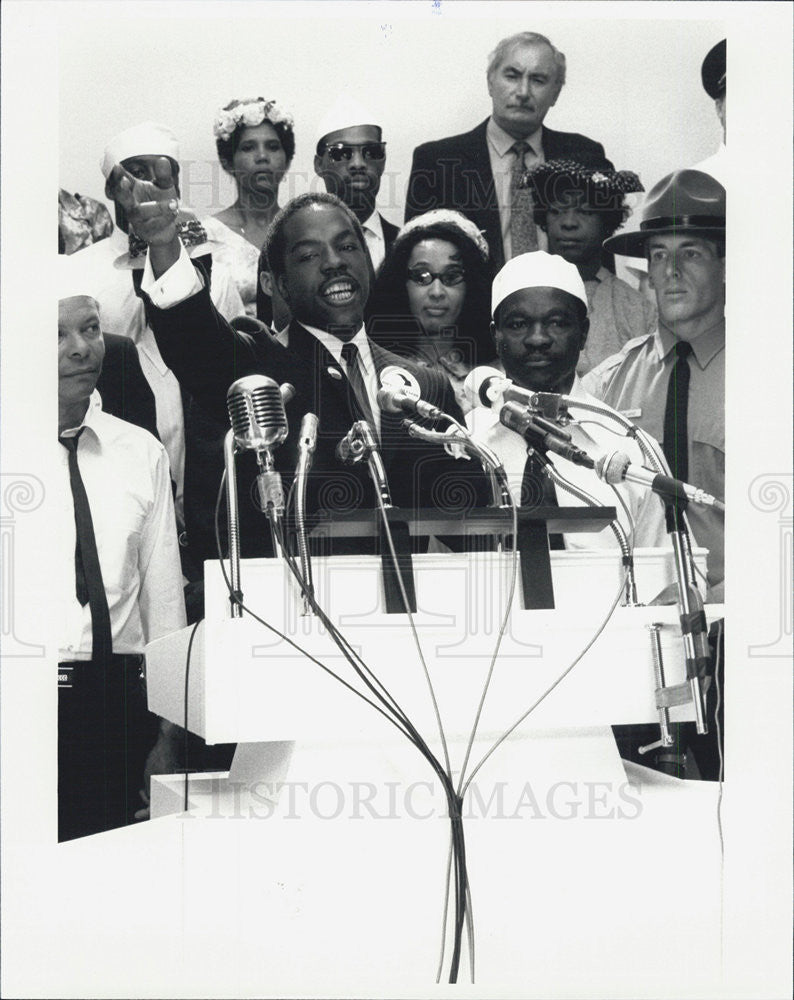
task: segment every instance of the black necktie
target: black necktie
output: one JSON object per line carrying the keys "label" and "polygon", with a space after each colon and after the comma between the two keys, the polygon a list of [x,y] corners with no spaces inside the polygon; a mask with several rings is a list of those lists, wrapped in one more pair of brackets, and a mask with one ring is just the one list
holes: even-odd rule
{"label": "black necktie", "polygon": [[[552,481],[544,472],[544,467],[534,450],[530,450],[525,465],[522,480],[520,506],[529,508],[541,506],[546,507],[560,507]],[[564,539],[561,533],[549,533],[549,549],[554,550],[560,550],[565,549]]]}
{"label": "black necktie", "polygon": [[76,595],[82,606],[89,603],[92,619],[92,660],[105,661],[112,655],[112,637],[109,610],[98,555],[90,507],[77,460],[77,446],[81,430],[75,437],[59,437],[59,441],[68,451],[68,463],[76,529],[75,565]]}
{"label": "black necktie", "polygon": [[359,361],[359,352],[357,346],[351,342],[346,342],[342,348],[342,358],[346,365],[348,380],[353,391],[351,399],[351,407],[357,419],[366,420],[370,425],[374,433],[378,435],[378,427],[374,419],[362,373]]}
{"label": "black necktie", "polygon": [[663,450],[671,470],[673,477],[688,482],[688,437],[687,418],[690,371],[688,357],[692,350],[691,343],[684,341],[678,341],[674,348],[676,356],[669,378],[663,432]]}

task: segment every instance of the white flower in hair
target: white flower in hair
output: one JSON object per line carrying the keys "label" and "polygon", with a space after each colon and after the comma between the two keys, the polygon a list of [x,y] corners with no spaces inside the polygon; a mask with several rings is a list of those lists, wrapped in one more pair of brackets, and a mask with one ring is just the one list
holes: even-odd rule
{"label": "white flower in hair", "polygon": [[243,105],[235,110],[240,112],[240,122],[246,126],[251,127],[256,126],[262,123],[265,117],[265,107],[262,101]]}
{"label": "white flower in hair", "polygon": [[593,173],[591,178],[594,183],[602,183],[607,181],[607,177],[603,174],[599,172]]}

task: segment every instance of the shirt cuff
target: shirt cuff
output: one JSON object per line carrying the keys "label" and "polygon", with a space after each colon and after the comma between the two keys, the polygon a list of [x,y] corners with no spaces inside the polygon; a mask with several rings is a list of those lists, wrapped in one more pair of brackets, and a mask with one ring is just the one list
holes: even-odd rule
{"label": "shirt cuff", "polygon": [[141,285],[141,290],[146,293],[157,308],[166,309],[181,303],[204,288],[204,279],[194,266],[184,246],[180,245],[180,258],[158,278],[153,275],[148,249],[146,257]]}

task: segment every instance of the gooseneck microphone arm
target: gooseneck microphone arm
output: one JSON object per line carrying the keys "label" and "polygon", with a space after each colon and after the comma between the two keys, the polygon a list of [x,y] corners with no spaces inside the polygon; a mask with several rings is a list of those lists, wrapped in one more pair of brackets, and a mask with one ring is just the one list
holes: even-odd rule
{"label": "gooseneck microphone arm", "polygon": [[353,465],[366,460],[370,475],[385,507],[393,507],[385,470],[377,439],[372,428],[367,421],[360,420],[353,423],[350,429],[337,445],[336,452],[337,458],[345,464]]}
{"label": "gooseneck microphone arm", "polygon": [[305,583],[305,591],[303,597],[303,615],[309,615],[311,610],[311,599],[314,595],[311,561],[306,528],[306,493],[308,476],[313,460],[316,447],[318,427],[318,417],[312,413],[305,413],[301,425],[299,439],[299,455],[295,479],[296,486],[295,505],[299,555],[303,579]]}
{"label": "gooseneck microphone arm", "polygon": [[240,556],[238,496],[235,461],[235,438],[233,430],[229,430],[224,439],[224,459],[226,478],[227,520],[231,592],[229,596],[231,618],[242,618],[242,605],[243,597],[240,585]]}

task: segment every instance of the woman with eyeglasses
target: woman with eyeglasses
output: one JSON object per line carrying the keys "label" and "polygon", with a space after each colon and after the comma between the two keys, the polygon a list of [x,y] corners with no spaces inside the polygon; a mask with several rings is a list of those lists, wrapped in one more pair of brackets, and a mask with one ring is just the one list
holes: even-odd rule
{"label": "woman with eyeglasses", "polygon": [[376,343],[415,362],[438,368],[446,374],[465,413],[471,407],[463,392],[463,382],[471,368],[493,361],[495,353],[489,330],[490,273],[487,242],[475,225],[461,214],[453,210],[436,209],[410,220],[400,231],[378,274],[368,308],[369,333]]}
{"label": "woman with eyeglasses", "polygon": [[[220,250],[213,250],[213,256],[225,260],[234,276],[248,315],[257,316],[258,258],[268,227],[279,210],[279,187],[295,153],[294,123],[292,116],[273,100],[266,100],[261,97],[230,101],[216,116],[213,127],[219,159],[223,169],[233,177],[237,193],[234,203],[204,222],[209,237],[220,245]],[[271,317],[265,314],[258,317],[269,324]]]}

